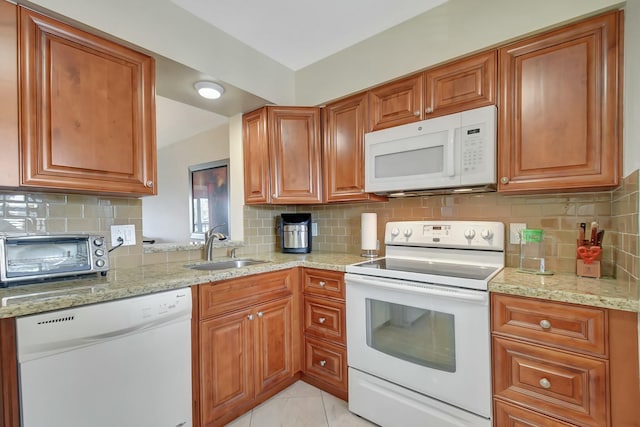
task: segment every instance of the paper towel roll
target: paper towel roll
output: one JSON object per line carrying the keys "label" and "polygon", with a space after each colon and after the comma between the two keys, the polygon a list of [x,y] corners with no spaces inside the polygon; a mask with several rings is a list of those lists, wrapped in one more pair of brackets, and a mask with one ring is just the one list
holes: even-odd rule
{"label": "paper towel roll", "polygon": [[361,213],[361,249],[366,250],[377,250],[377,213]]}

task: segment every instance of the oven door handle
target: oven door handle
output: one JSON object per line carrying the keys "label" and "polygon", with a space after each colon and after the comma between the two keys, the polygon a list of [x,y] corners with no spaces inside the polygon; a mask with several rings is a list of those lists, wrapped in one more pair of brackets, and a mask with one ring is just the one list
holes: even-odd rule
{"label": "oven door handle", "polygon": [[425,295],[430,295],[459,300],[481,303],[488,303],[488,292],[475,291],[469,291],[457,288],[453,288],[429,284],[422,284],[410,285],[398,281],[381,278],[372,278],[351,274],[347,274],[346,279],[347,287],[350,284],[360,284],[368,286],[373,286],[386,289],[391,289],[406,292],[419,293]]}

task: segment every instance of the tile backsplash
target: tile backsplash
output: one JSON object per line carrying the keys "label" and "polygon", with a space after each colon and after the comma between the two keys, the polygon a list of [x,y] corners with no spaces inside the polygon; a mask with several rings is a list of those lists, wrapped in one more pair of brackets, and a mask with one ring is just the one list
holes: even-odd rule
{"label": "tile backsplash", "polygon": [[[541,228],[545,230],[545,250],[547,268],[560,272],[576,272],[576,242],[578,223],[595,221],[606,231],[603,243],[602,271],[604,275],[636,281],[639,275],[640,251],[638,190],[640,175],[637,171],[624,179],[623,185],[614,191],[592,192],[587,193],[508,196],[496,193],[418,197],[391,199],[386,202],[304,206],[244,206],[245,247],[241,250],[243,254],[279,251],[279,238],[276,234],[276,219],[282,212],[311,212],[313,221],[318,223],[319,236],[313,238],[313,250],[360,254],[360,213],[375,211],[378,215],[378,237],[382,239],[386,222],[393,220],[486,220],[503,222],[508,229],[510,223],[526,223],[529,228]],[[142,203],[140,199],[81,195],[0,191],[0,231],[57,232],[92,232],[105,234],[110,248],[110,226],[114,224],[134,224],[137,229],[135,246],[121,247],[112,252],[110,259],[113,267],[129,267],[171,261],[184,261],[202,258],[199,250],[144,254],[142,248]],[[519,249],[518,245],[508,244],[506,264],[517,268]],[[381,254],[385,246],[381,240]]]}

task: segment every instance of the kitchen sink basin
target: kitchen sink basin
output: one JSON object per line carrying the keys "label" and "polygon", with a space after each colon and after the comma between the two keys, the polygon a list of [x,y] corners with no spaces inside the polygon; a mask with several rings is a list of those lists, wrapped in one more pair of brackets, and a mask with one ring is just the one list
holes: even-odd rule
{"label": "kitchen sink basin", "polygon": [[260,264],[266,263],[267,261],[258,260],[252,259],[232,259],[230,260],[220,261],[202,264],[198,264],[188,265],[186,267],[197,270],[203,270],[207,271],[240,268]]}

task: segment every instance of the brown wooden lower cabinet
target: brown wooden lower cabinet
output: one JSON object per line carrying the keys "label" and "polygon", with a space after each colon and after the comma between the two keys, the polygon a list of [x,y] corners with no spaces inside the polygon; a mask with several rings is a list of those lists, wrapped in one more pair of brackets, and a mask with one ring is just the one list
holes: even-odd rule
{"label": "brown wooden lower cabinet", "polygon": [[578,426],[601,427],[640,427],[640,386],[638,360],[638,314],[634,313],[510,295],[491,294],[491,312],[493,367],[494,426]]}
{"label": "brown wooden lower cabinet", "polygon": [[[287,270],[256,275],[198,286],[200,297],[198,305],[199,317],[195,333],[199,347],[194,350],[194,379],[198,384],[194,387],[195,411],[194,418],[195,424],[204,427],[223,425],[299,379],[300,363],[296,357],[300,344],[297,286],[297,269]],[[211,307],[212,299],[201,296],[216,293],[218,298],[225,301],[227,312],[218,312]],[[274,287],[281,290],[273,294],[262,293],[260,287]],[[289,296],[282,296],[283,289],[289,289]],[[256,300],[254,295],[261,295],[261,300]]]}
{"label": "brown wooden lower cabinet", "polygon": [[17,355],[15,328],[15,318],[0,319],[0,427],[18,427],[20,424],[18,392]]}

